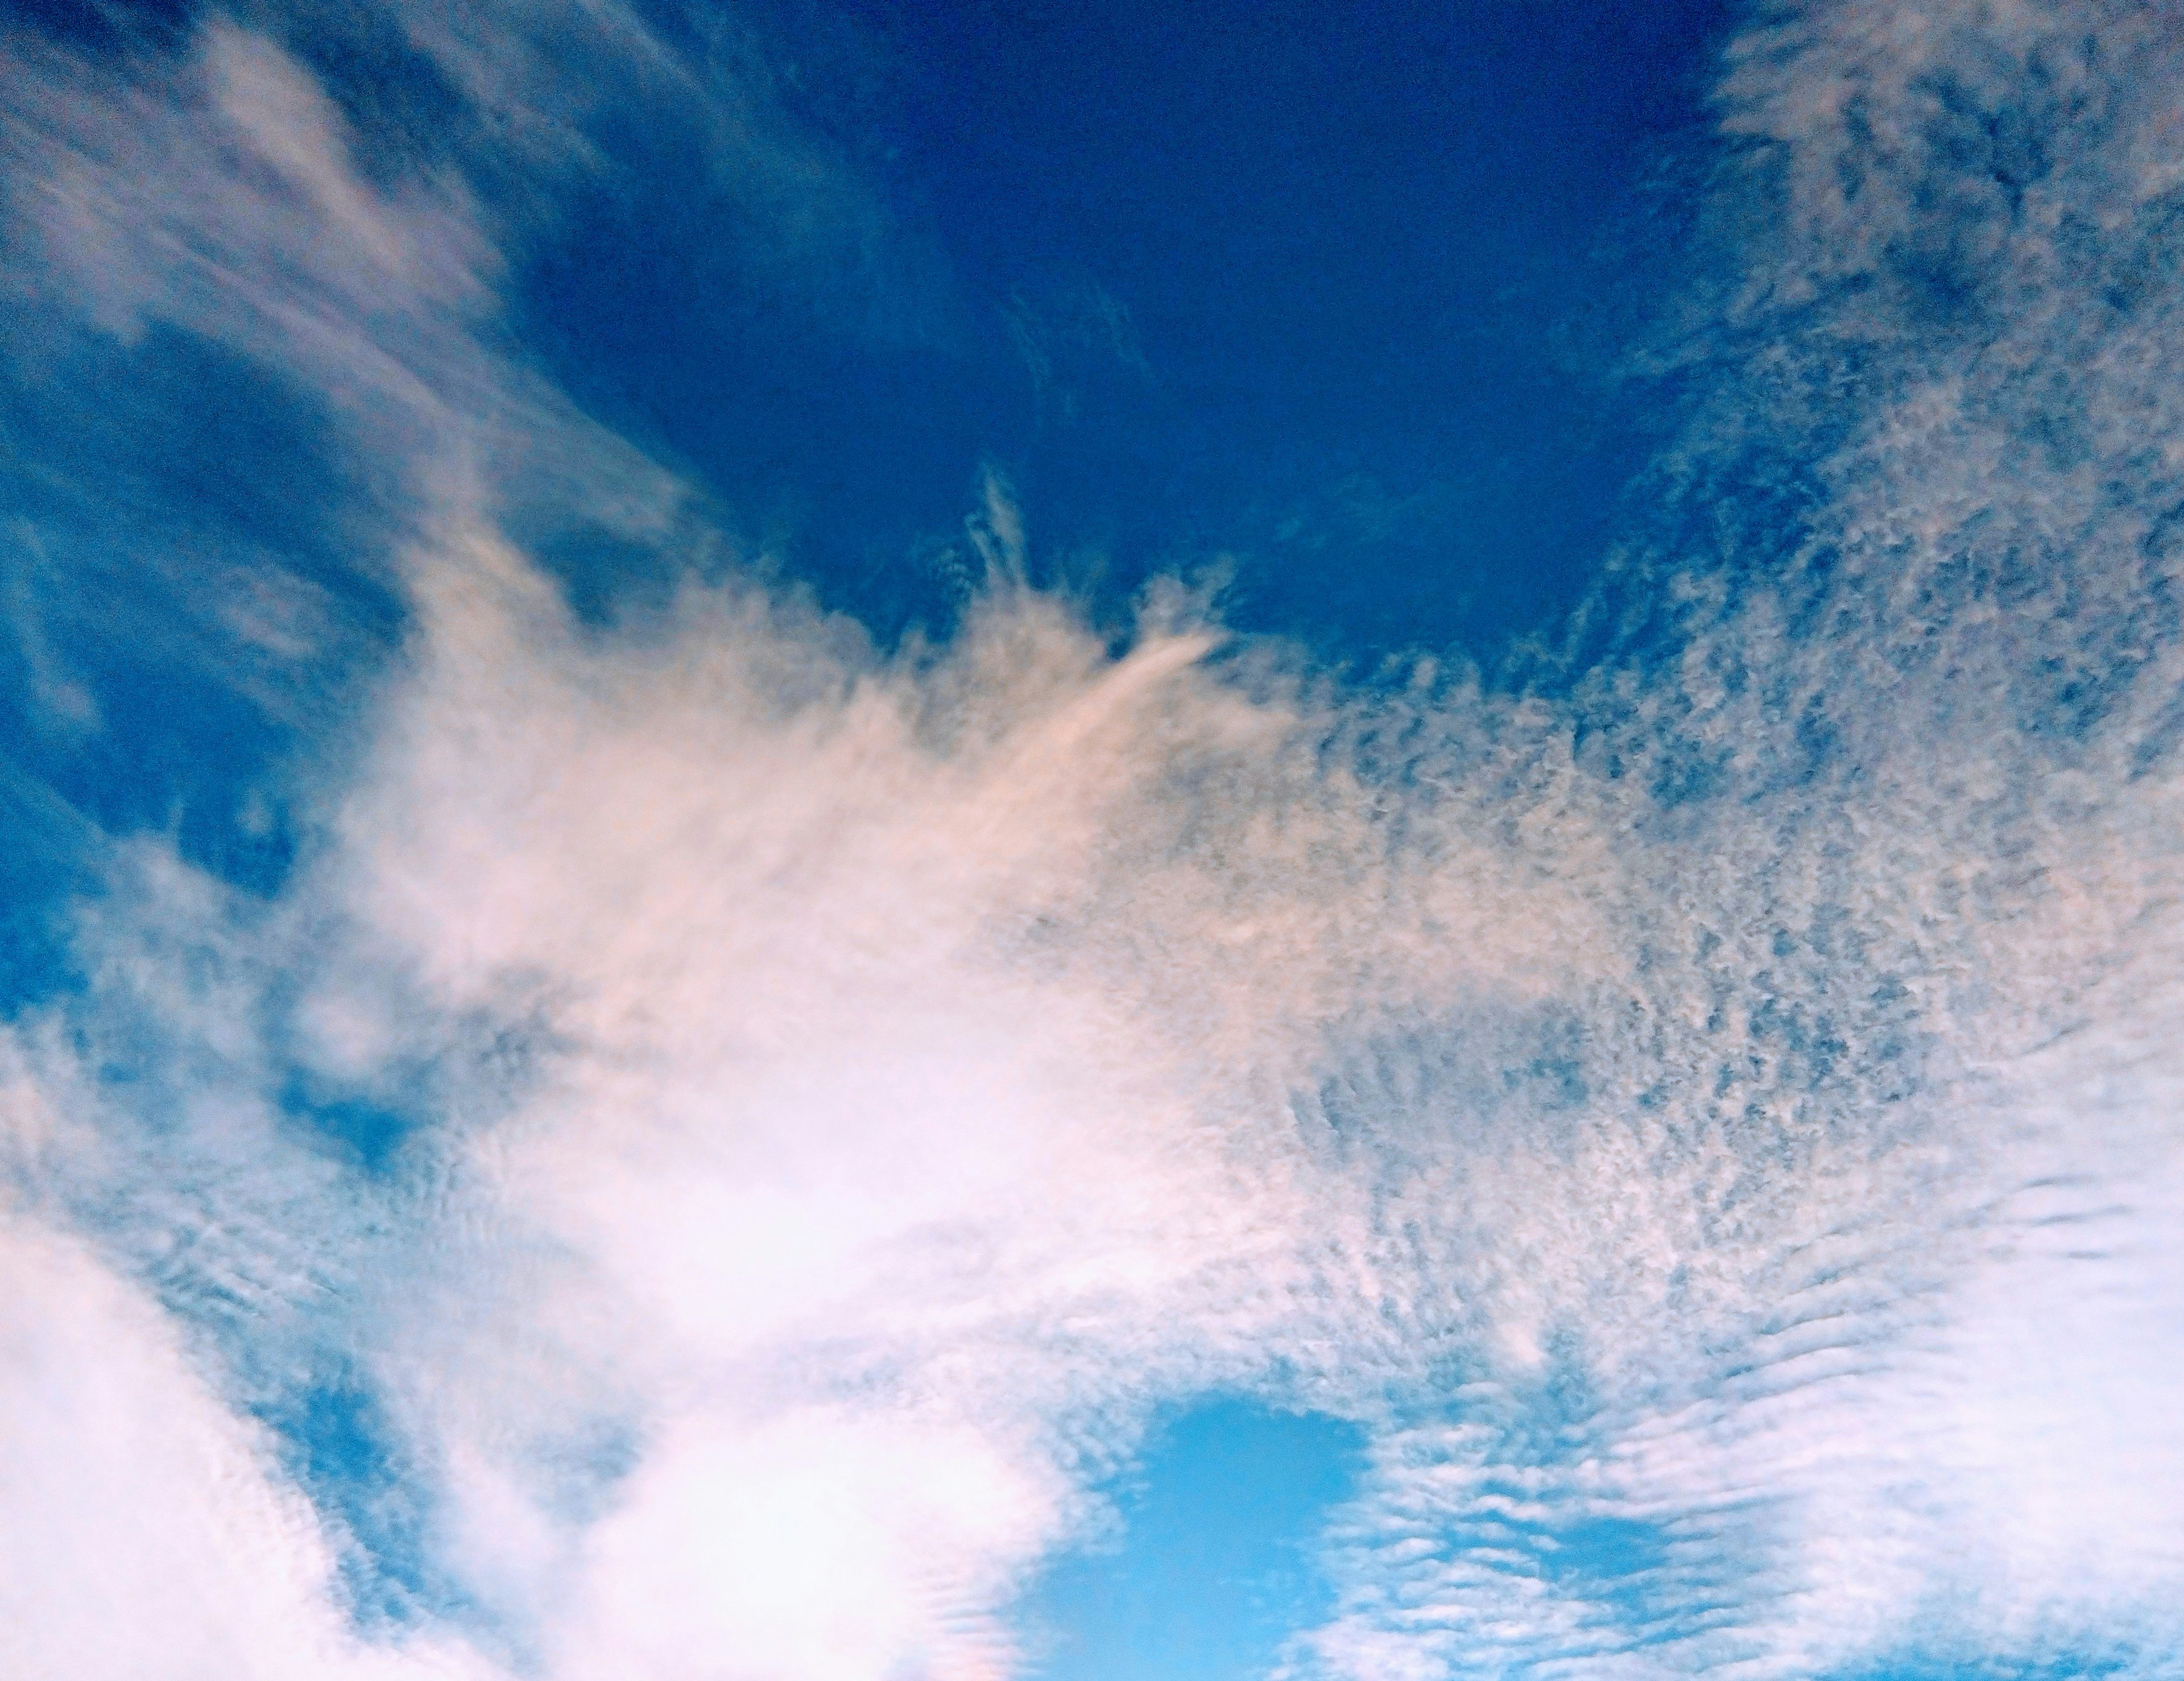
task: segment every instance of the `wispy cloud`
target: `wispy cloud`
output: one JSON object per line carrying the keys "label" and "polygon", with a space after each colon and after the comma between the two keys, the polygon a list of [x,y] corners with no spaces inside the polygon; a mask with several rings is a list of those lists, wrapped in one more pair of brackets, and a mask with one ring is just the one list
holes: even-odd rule
{"label": "wispy cloud", "polygon": [[[2148,17],[1846,6],[1773,23],[1733,49],[1721,106],[1731,136],[1690,307],[1659,345],[1698,387],[1687,432],[1646,481],[1658,500],[1592,608],[1622,639],[1556,696],[1507,696],[1425,664],[1358,689],[1223,634],[1184,590],[1153,591],[1124,652],[1021,582],[1024,522],[996,477],[973,530],[1005,564],[948,645],[878,651],[855,626],[719,568],[608,628],[580,622],[521,545],[539,525],[605,523],[667,550],[708,542],[694,491],[560,397],[504,337],[495,292],[519,228],[496,182],[594,166],[536,88],[567,81],[525,31],[485,12],[404,25],[473,113],[532,116],[407,174],[380,162],[296,51],[214,21],[175,56],[99,69],[34,42],[8,48],[11,252],[49,318],[214,340],[309,394],[390,490],[366,522],[403,623],[290,786],[300,846],[277,891],[242,891],[149,839],[113,846],[75,935],[81,985],[16,1019],[6,1041],[7,1269],[0,1639],[29,1674],[997,1676],[1011,1673],[1010,1600],[1158,1404],[1251,1388],[1357,1419],[1373,1436],[1368,1482],[1327,1538],[1340,1607],[1290,1653],[1298,1675],[1825,1673],[1890,1661],[2174,1666],[2184,1438],[2170,1405],[2184,1169],[2175,1120],[2176,427],[2173,37]],[[275,559],[208,612],[270,660],[304,660],[326,631]],[[639,86],[732,123],[620,14],[585,11]]]}

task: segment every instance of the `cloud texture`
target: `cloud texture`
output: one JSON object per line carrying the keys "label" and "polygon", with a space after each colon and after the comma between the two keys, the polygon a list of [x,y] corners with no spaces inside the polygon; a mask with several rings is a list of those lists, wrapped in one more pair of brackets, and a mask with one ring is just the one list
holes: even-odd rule
{"label": "cloud texture", "polygon": [[[2179,756],[2183,21],[2164,7],[1847,4],[1768,11],[1730,49],[1688,276],[1626,375],[1684,406],[1581,623],[1522,693],[1427,662],[1356,683],[1234,638],[1184,584],[1150,592],[1126,636],[1025,584],[1023,522],[997,480],[961,543],[991,582],[951,640],[882,651],[736,555],[692,483],[586,418],[528,360],[495,291],[577,182],[612,171],[616,101],[667,100],[691,145],[735,146],[772,261],[807,264],[877,216],[837,158],[796,141],[745,56],[597,5],[529,19],[389,11],[371,36],[441,102],[426,120],[316,49],[332,31],[224,20],[98,59],[19,37],[3,68],[11,375],[34,384],[53,343],[211,344],[280,388],[348,465],[337,562],[218,539],[209,568],[132,556],[198,638],[192,670],[292,732],[263,788],[296,839],[276,883],[237,885],[153,835],[103,840],[71,936],[75,983],[17,1015],[4,1040],[0,1650],[26,1676],[977,1678],[1021,1673],[1010,1606],[1159,1405],[1241,1391],[1361,1422],[1371,1468],[1324,1544],[1340,1603],[1288,1656],[1295,1677],[2177,1672],[2184,1664],[2184,1157],[2178,1120]],[[579,617],[532,550],[563,533],[606,533],[688,572],[673,594],[603,621]],[[24,624],[97,618],[82,485],[23,521],[40,547]]]}

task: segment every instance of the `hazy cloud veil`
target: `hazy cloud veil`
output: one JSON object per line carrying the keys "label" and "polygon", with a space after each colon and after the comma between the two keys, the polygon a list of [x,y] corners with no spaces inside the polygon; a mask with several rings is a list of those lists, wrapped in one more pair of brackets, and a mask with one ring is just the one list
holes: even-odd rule
{"label": "hazy cloud veil", "polygon": [[[2164,4],[1860,3],[1763,9],[1728,48],[1676,290],[1618,377],[1681,405],[1580,621],[1522,690],[1429,663],[1356,682],[1223,628],[1195,585],[1155,588],[1125,636],[1031,584],[1024,518],[996,474],[958,544],[986,587],[950,639],[889,650],[775,586],[681,469],[596,424],[538,371],[501,288],[573,193],[612,175],[616,112],[661,111],[782,265],[834,261],[892,237],[849,163],[798,131],[749,45],[667,32],[613,5],[220,17],[100,52],[21,31],[0,47],[8,375],[20,392],[8,679],[52,762],[96,748],[105,704],[67,652],[86,637],[159,639],[170,691],[250,719],[276,744],[231,801],[287,850],[261,873],[213,868],[176,822],[106,834],[20,768],[7,791],[86,875],[66,931],[68,980],[19,1007],[0,1042],[0,1669],[26,1677],[997,1678],[1028,1670],[1010,1608],[1157,1406],[1237,1392],[1355,1419],[1370,1443],[1365,1481],[1323,1539],[1336,1608],[1288,1648],[1292,1677],[2184,1673],[2184,14]],[[190,355],[244,371],[339,492],[272,533],[152,505],[138,455],[191,423]],[[537,552],[574,535],[652,556],[682,584],[616,616],[578,614]]]}

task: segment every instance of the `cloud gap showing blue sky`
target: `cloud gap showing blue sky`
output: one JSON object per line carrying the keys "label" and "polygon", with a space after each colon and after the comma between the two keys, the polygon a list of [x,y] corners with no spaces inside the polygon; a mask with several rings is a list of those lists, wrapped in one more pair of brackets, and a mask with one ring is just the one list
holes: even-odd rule
{"label": "cloud gap showing blue sky", "polygon": [[2184,605],[2184,18],[2165,3],[1421,8],[387,4],[22,9],[0,24],[0,1670],[31,1677],[898,1681],[1175,1678],[2171,1676],[2184,1673],[2184,1131],[2179,1119]]}

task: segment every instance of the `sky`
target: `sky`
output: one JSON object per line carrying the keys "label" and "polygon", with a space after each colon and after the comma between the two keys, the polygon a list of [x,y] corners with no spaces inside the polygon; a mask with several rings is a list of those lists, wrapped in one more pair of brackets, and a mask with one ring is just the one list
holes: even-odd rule
{"label": "sky", "polygon": [[53,1681],[1386,1681],[2184,1677],[2184,16],[2164,0],[1240,5],[437,0],[231,6],[38,2],[0,17],[0,1670]]}

